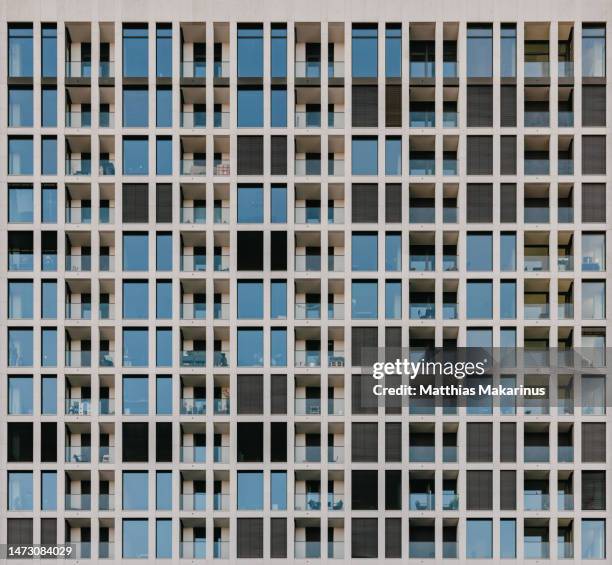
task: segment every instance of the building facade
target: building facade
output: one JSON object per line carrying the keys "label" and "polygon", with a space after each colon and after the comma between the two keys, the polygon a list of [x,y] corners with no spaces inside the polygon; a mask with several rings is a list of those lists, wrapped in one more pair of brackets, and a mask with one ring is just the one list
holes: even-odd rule
{"label": "building facade", "polygon": [[[23,0],[0,5],[0,133],[0,545],[67,544],[83,560],[230,560],[365,562],[418,559],[422,562],[610,561],[612,552],[611,384],[604,367],[611,336],[611,222],[610,81],[612,4],[606,0],[572,2],[384,2],[152,2]],[[434,348],[518,348],[526,358],[554,358],[555,374],[511,367],[491,383],[545,386],[546,397],[518,403],[499,398],[458,407],[451,402],[385,403],[373,408],[363,403],[363,348],[403,348],[415,360]],[[562,363],[576,347],[591,353],[575,372]]]}

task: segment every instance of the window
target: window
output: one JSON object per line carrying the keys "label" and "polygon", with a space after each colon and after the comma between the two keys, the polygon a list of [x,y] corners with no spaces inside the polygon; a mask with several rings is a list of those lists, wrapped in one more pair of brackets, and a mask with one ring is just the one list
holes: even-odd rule
{"label": "window", "polygon": [[597,24],[583,24],[582,33],[582,67],[583,77],[606,77],[606,57],[605,53],[606,49],[606,36],[605,38],[606,29],[605,25]]}
{"label": "window", "polygon": [[57,473],[54,471],[43,471],[41,474],[41,510],[50,510],[52,511],[57,509]]}
{"label": "window", "polygon": [[352,142],[352,175],[376,175],[378,172],[378,141],[376,137],[353,137]]}
{"label": "window", "polygon": [[42,414],[47,414],[52,415],[57,413],[57,378],[54,376],[43,375],[41,383],[42,392],[41,405],[41,410]]}
{"label": "window", "polygon": [[263,186],[255,186],[239,185],[238,188],[237,214],[239,223],[263,223]]}
{"label": "window", "polygon": [[57,88],[46,86],[42,88],[42,102],[41,123],[42,127],[57,127]]}
{"label": "window", "polygon": [[511,272],[516,270],[516,233],[502,232],[500,238],[500,270],[506,272]]}
{"label": "window", "polygon": [[128,367],[144,367],[148,366],[148,334],[147,329],[135,328],[123,328],[123,366]]}
{"label": "window", "polygon": [[287,473],[284,471],[271,471],[271,491],[270,508],[272,511],[279,510],[287,510]]}
{"label": "window", "polygon": [[123,175],[148,175],[148,139],[145,137],[123,137]]}
{"label": "window", "polygon": [[272,185],[271,190],[271,223],[287,223],[287,190],[286,185],[280,185]]}
{"label": "window", "polygon": [[139,127],[144,128],[148,127],[148,89],[145,87],[124,87],[123,94],[123,127]]}
{"label": "window", "polygon": [[287,91],[285,87],[272,87],[271,92],[271,106],[270,110],[271,114],[271,127],[287,127]]}
{"label": "window", "polygon": [[402,152],[402,145],[400,137],[387,137],[385,141],[385,175],[401,175],[402,169],[402,160],[401,156]]}
{"label": "window", "polygon": [[146,24],[136,24],[134,25],[124,25],[123,30],[123,77],[148,77],[148,29]]}
{"label": "window", "polygon": [[600,320],[605,318],[606,309],[605,306],[606,302],[605,297],[606,286],[604,281],[585,281],[582,282],[582,315],[583,319],[589,319]]}
{"label": "window", "polygon": [[385,271],[401,271],[401,233],[387,233],[385,236]]}
{"label": "window", "polygon": [[467,558],[479,558],[492,559],[492,520],[488,519],[469,519],[466,521],[467,539],[466,548]]}
{"label": "window", "polygon": [[156,474],[156,510],[172,510],[172,471],[158,471]]}
{"label": "window", "polygon": [[606,243],[604,234],[592,233],[582,233],[582,269],[590,271],[600,271],[605,270]]}
{"label": "window", "polygon": [[272,328],[270,335],[271,342],[270,343],[270,365],[273,367],[287,367],[287,331],[283,328]]}
{"label": "window", "polygon": [[377,30],[376,26],[366,25],[353,25],[352,34],[352,74],[353,78],[376,78],[378,73],[378,47]]}
{"label": "window", "polygon": [[141,414],[148,414],[148,378],[144,376],[123,376],[123,413],[128,415]]}
{"label": "window", "polygon": [[33,77],[33,32],[31,23],[22,25],[9,25],[8,36],[9,34],[8,45],[8,73],[9,77]]}
{"label": "window", "polygon": [[168,367],[172,365],[172,332],[171,328],[156,328],[156,367]]}
{"label": "window", "polygon": [[134,471],[123,471],[123,478],[122,489],[123,497],[123,510],[148,510],[148,472]]}
{"label": "window", "polygon": [[33,316],[33,285],[32,281],[26,281],[14,280],[8,282],[8,286],[9,318],[14,319],[31,319]]}
{"label": "window", "polygon": [[33,380],[31,376],[22,377],[12,376],[8,378],[8,402],[9,414],[16,415],[24,414],[28,415],[33,414]]}
{"label": "window", "polygon": [[487,232],[479,233],[467,233],[467,271],[492,271],[492,234]]}
{"label": "window", "polygon": [[503,559],[516,559],[516,520],[512,519],[500,519],[500,557]]}
{"label": "window", "polygon": [[171,137],[157,137],[156,142],[156,175],[172,175],[172,141]]}
{"label": "window", "polygon": [[42,282],[41,287],[42,302],[41,307],[41,314],[43,319],[53,319],[57,318],[57,285],[56,281],[46,280]]}
{"label": "window", "polygon": [[500,286],[500,317],[503,319],[516,319],[516,281],[501,281]]}
{"label": "window", "polygon": [[122,558],[129,558],[146,559],[148,556],[148,520],[144,519],[123,519],[123,529],[122,533],[123,539],[123,543]]}
{"label": "window", "polygon": [[148,319],[148,281],[137,281],[132,280],[123,282],[123,319]]}
{"label": "window", "polygon": [[401,77],[401,24],[387,24],[385,38],[385,76],[388,78],[397,78]]}
{"label": "window", "polygon": [[263,77],[263,29],[261,24],[254,24],[250,25],[238,25],[238,78],[256,78]]}
{"label": "window", "polygon": [[158,232],[156,235],[156,267],[157,271],[172,271],[172,233]]}
{"label": "window", "polygon": [[582,375],[581,379],[582,401],[582,415],[601,415],[605,413],[605,404],[606,392],[605,377],[592,375]]}
{"label": "window", "polygon": [[8,333],[8,348],[9,366],[14,367],[29,367],[33,366],[33,333],[31,328],[9,328]]}
{"label": "window", "polygon": [[492,347],[492,330],[489,328],[468,328],[466,332],[466,347],[473,347],[488,348]]}
{"label": "window", "polygon": [[33,127],[33,90],[29,87],[11,87],[8,91],[8,123],[9,127]]}
{"label": "window", "polygon": [[351,241],[352,253],[352,271],[376,271],[378,267],[378,263],[377,259],[378,253],[378,241],[377,234],[373,233],[353,233]]}
{"label": "window", "polygon": [[467,29],[467,74],[468,78],[487,78],[492,77],[492,65],[493,61],[492,54],[492,26],[489,24],[468,24]]}
{"label": "window", "polygon": [[123,233],[123,271],[144,271],[148,270],[148,235],[145,233]]}
{"label": "window", "polygon": [[8,142],[8,165],[9,175],[33,175],[33,141],[32,137],[9,137]]}
{"label": "window", "polygon": [[271,78],[285,78],[287,75],[287,29],[285,24],[272,24],[271,33]]}
{"label": "window", "polygon": [[156,376],[156,414],[172,414],[172,376],[167,375]]}
{"label": "window", "polygon": [[53,185],[43,185],[41,189],[42,199],[42,223],[55,223],[57,220],[57,188]]}
{"label": "window", "polygon": [[172,283],[169,281],[158,281],[156,285],[156,319],[168,319],[172,318]]}
{"label": "window", "polygon": [[[159,559],[170,559],[172,556],[172,519],[156,519],[156,557]],[[203,557],[203,555],[193,555],[193,557]],[[197,540],[192,543],[196,544]]]}
{"label": "window", "polygon": [[41,139],[41,158],[42,156],[41,173],[44,175],[57,175],[57,138],[54,136],[43,136]]}
{"label": "window", "polygon": [[239,319],[263,319],[263,281],[244,281],[237,282],[237,310]]}
{"label": "window", "polygon": [[270,313],[271,319],[286,319],[287,315],[287,285],[286,281],[271,281],[271,290],[270,307],[271,311]]}
{"label": "window", "polygon": [[156,123],[157,127],[172,127],[172,92],[171,88],[163,87],[158,87],[156,91]]}
{"label": "window", "polygon": [[386,319],[400,319],[401,317],[402,302],[401,291],[401,281],[386,281],[385,286],[385,315]]}
{"label": "window", "polygon": [[20,471],[18,472],[12,471],[8,473],[8,511],[33,511],[33,472]]}
{"label": "window", "polygon": [[43,78],[52,78],[57,77],[57,29],[55,24],[43,24],[42,29],[42,41],[41,50],[42,60],[41,69]]}
{"label": "window", "polygon": [[502,24],[501,29],[501,77],[503,78],[516,77],[516,24]]}
{"label": "window", "polygon": [[158,24],[156,32],[156,73],[157,77],[172,77],[172,29],[170,24]]}
{"label": "window", "polygon": [[9,185],[8,190],[8,216],[9,222],[16,223],[31,223],[33,220],[33,190],[32,186]]}
{"label": "window", "polygon": [[606,527],[605,520],[601,519],[582,519],[582,528],[581,532],[582,544],[582,559],[606,559],[605,541]]}
{"label": "window", "polygon": [[378,315],[378,287],[377,282],[367,281],[354,281],[351,286],[352,300],[352,318],[357,319],[375,319]]}
{"label": "window", "polygon": [[470,280],[467,284],[467,319],[491,319],[493,314],[492,309],[492,281],[484,281]]}
{"label": "window", "polygon": [[237,510],[263,510],[263,472],[239,471],[237,474],[238,483]]}
{"label": "window", "polygon": [[238,360],[238,366],[263,366],[263,331],[257,328],[249,329],[242,328],[237,330]]}
{"label": "window", "polygon": [[41,335],[41,365],[44,367],[53,367],[57,366],[57,330],[54,328],[43,328]]}
{"label": "window", "polygon": [[237,91],[237,104],[238,106],[237,121],[237,127],[263,127],[263,91],[261,87],[239,87]]}

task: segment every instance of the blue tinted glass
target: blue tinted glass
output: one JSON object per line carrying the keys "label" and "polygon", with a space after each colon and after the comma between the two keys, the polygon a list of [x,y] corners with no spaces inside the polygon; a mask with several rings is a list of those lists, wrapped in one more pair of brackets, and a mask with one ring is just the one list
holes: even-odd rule
{"label": "blue tinted glass", "polygon": [[263,472],[238,472],[238,495],[237,499],[238,505],[238,510],[263,510]]}
{"label": "blue tinted glass", "polygon": [[270,506],[271,510],[287,510],[287,474],[283,471],[273,471],[271,474],[271,497]]}
{"label": "blue tinted glass", "polygon": [[156,557],[162,559],[170,559],[172,556],[172,519],[156,519]]}
{"label": "blue tinted glass", "polygon": [[263,90],[260,88],[239,88],[237,94],[237,102],[238,106],[237,123],[238,127],[263,127]]}
{"label": "blue tinted glass", "polygon": [[362,27],[358,28],[354,27],[352,31],[352,74],[353,78],[377,77],[377,65],[378,61],[377,40],[377,31],[376,27]]}
{"label": "blue tinted glass", "polygon": [[492,27],[489,23],[482,25],[468,25],[467,32],[467,77],[487,78],[492,76]]}
{"label": "blue tinted glass", "polygon": [[388,233],[385,237],[385,271],[401,271],[401,234],[397,233],[390,234]]}
{"label": "blue tinted glass", "polygon": [[[157,376],[156,381],[156,414],[172,414],[172,380],[171,376]],[[168,329],[163,331],[169,331]],[[159,480],[159,473],[158,478]]]}
{"label": "blue tinted glass", "polygon": [[500,522],[500,557],[503,559],[516,559],[516,520],[512,519],[502,519]]}
{"label": "blue tinted glass", "polygon": [[[139,414],[148,414],[148,378],[140,376],[123,376],[123,413],[128,415]],[[124,330],[124,333],[129,330]]]}
{"label": "blue tinted glass", "polygon": [[42,90],[42,117],[41,121],[43,127],[57,127],[57,88],[45,87]]}
{"label": "blue tinted glass", "polygon": [[9,281],[8,288],[9,316],[12,319],[31,319],[33,316],[33,283],[30,281]]}
{"label": "blue tinted glass", "polygon": [[8,164],[9,174],[14,175],[33,175],[33,141],[31,137],[27,138],[14,138],[9,138],[8,147]]}
{"label": "blue tinted glass", "polygon": [[263,331],[260,329],[239,329],[237,333],[238,339],[237,343],[238,355],[238,366],[263,366]]}
{"label": "blue tinted glass", "polygon": [[482,519],[467,519],[467,537],[466,550],[468,558],[485,558],[490,559],[492,556],[492,520]]}
{"label": "blue tinted glass", "polygon": [[489,233],[468,233],[467,238],[467,271],[492,271],[492,235]]}
{"label": "blue tinted glass", "polygon": [[172,31],[171,27],[158,27],[157,29],[156,46],[156,71],[157,77],[172,77]]}
{"label": "blue tinted glass", "polygon": [[502,233],[500,239],[500,267],[501,271],[516,271],[516,234],[512,233]]}
{"label": "blue tinted glass", "polygon": [[357,271],[377,271],[377,266],[377,234],[362,234],[354,233],[352,236],[352,270]]}
{"label": "blue tinted glass", "polygon": [[512,319],[516,318],[516,282],[512,281],[502,281],[500,287],[501,296],[500,297],[500,317],[503,319]]}
{"label": "blue tinted glass", "polygon": [[581,523],[582,527],[581,531],[582,545],[582,559],[594,559],[603,560],[606,556],[606,525],[604,519],[582,519]]}
{"label": "blue tinted glass", "polygon": [[172,127],[172,90],[169,88],[158,88],[156,94],[156,123],[157,127]]}
{"label": "blue tinted glass", "polygon": [[33,334],[32,329],[24,328],[23,329],[11,328],[8,332],[8,346],[9,366],[16,367],[31,367],[33,364]]}
{"label": "blue tinted glass", "polygon": [[171,233],[158,233],[156,237],[156,269],[159,271],[172,271],[172,237]]}
{"label": "blue tinted glass", "polygon": [[44,471],[41,475],[41,510],[57,510],[57,473],[54,471]]}
{"label": "blue tinted glass", "polygon": [[386,77],[401,77],[401,27],[386,28],[385,47],[385,73]]}
{"label": "blue tinted glass", "polygon": [[271,286],[271,319],[285,319],[287,316],[287,283],[284,281],[272,281]]}
{"label": "blue tinted glass", "polygon": [[606,77],[606,29],[605,25],[599,24],[584,24],[582,32],[582,77]]}
{"label": "blue tinted glass", "polygon": [[157,319],[170,319],[172,316],[172,286],[171,282],[157,282],[156,289],[156,315]]}
{"label": "blue tinted glass", "polygon": [[33,414],[33,380],[31,376],[26,377],[9,377],[8,381],[9,407],[9,414]]}
{"label": "blue tinted glass", "polygon": [[33,92],[32,88],[21,88],[11,87],[8,92],[8,125],[11,127],[33,127]]}
{"label": "blue tinted glass", "polygon": [[148,556],[148,521],[145,519],[123,519],[123,529],[122,533],[123,539],[123,547],[122,554],[123,558],[131,558],[146,559]]}
{"label": "blue tinted glass", "polygon": [[43,281],[42,284],[42,319],[53,319],[57,318],[57,283],[54,281]]}
{"label": "blue tinted glass", "polygon": [[156,175],[172,175],[172,138],[158,137],[156,141]]}
{"label": "blue tinted glass", "polygon": [[352,174],[357,175],[376,175],[378,171],[378,151],[377,138],[358,138],[354,137],[352,140]]}
{"label": "blue tinted glass", "polygon": [[123,366],[128,367],[146,367],[148,364],[148,334],[146,329],[129,329],[125,328],[123,331]]}
{"label": "blue tinted glass", "polygon": [[146,25],[143,26],[125,26],[123,30],[123,77],[144,77],[148,76],[148,29]]}
{"label": "blue tinted glass", "polygon": [[385,315],[386,319],[397,319],[401,318],[402,299],[401,298],[401,282],[397,281],[387,281],[385,285]]}
{"label": "blue tinted glass", "polygon": [[492,319],[492,283],[489,281],[468,281],[467,288],[467,319]]}
{"label": "blue tinted glass", "polygon": [[287,189],[285,185],[272,185],[271,190],[271,219],[272,223],[287,223]]}
{"label": "blue tinted glass", "polygon": [[287,76],[287,30],[285,26],[281,27],[280,26],[271,28],[271,78],[283,78]]}
{"label": "blue tinted glass", "polygon": [[385,174],[390,175],[401,175],[401,170],[402,161],[401,154],[402,148],[401,138],[391,138],[387,137],[385,143]]}
{"label": "blue tinted glass", "polygon": [[42,223],[55,223],[57,220],[57,190],[55,186],[42,186]]}
{"label": "blue tinted glass", "polygon": [[352,295],[352,318],[357,319],[375,319],[378,315],[378,286],[376,282],[368,282],[363,281],[352,283],[351,291]]}
{"label": "blue tinted glass", "polygon": [[13,511],[33,511],[33,472],[8,472],[8,510]]}
{"label": "blue tinted glass", "polygon": [[124,88],[123,95],[123,127],[148,127],[148,88]]}
{"label": "blue tinted glass", "polygon": [[263,223],[263,188],[260,186],[250,186],[238,185],[238,200],[237,204],[238,220],[239,223]]}
{"label": "blue tinted glass", "polygon": [[489,328],[468,328],[466,334],[466,347],[481,347],[488,348],[492,347],[492,330]]}
{"label": "blue tinted glass", "polygon": [[247,319],[263,319],[263,283],[260,281],[239,281],[237,285],[237,293],[238,299],[237,304],[238,318]]}
{"label": "blue tinted glass", "polygon": [[148,140],[145,138],[131,138],[125,137],[123,140],[123,173],[126,175],[148,175]]}
{"label": "blue tinted glass", "polygon": [[271,91],[271,127],[287,127],[287,93],[286,88],[273,88]]}
{"label": "blue tinted glass", "polygon": [[148,319],[148,282],[144,281],[123,281],[123,319]]}
{"label": "blue tinted glass", "polygon": [[123,235],[123,271],[144,271],[148,270],[148,235],[145,233],[127,233]]}
{"label": "blue tinted glass", "polygon": [[249,77],[263,77],[263,30],[261,26],[254,27],[238,26],[238,78]]}
{"label": "blue tinted glass", "polygon": [[156,474],[156,510],[172,510],[172,473],[169,471],[158,471]]}
{"label": "blue tinted glass", "polygon": [[57,380],[55,376],[42,376],[42,393],[41,410],[43,414],[57,414]]}
{"label": "blue tinted glass", "polygon": [[501,31],[501,77],[516,77],[516,26],[512,25],[502,24]]}
{"label": "blue tinted glass", "polygon": [[57,175],[57,137],[43,137],[41,146],[42,154],[42,169],[41,171],[43,175]]}
{"label": "blue tinted glass", "polygon": [[271,366],[284,367],[287,365],[287,333],[285,329],[273,328],[271,331],[271,341],[270,345],[271,353]]}
{"label": "blue tinted glass", "polygon": [[57,330],[46,328],[42,330],[41,343],[42,350],[41,363],[43,367],[53,367],[57,366]]}
{"label": "blue tinted glass", "polygon": [[33,77],[33,33],[31,24],[27,26],[9,26],[8,64],[10,77]]}
{"label": "blue tinted glass", "polygon": [[42,29],[42,62],[41,67],[43,78],[51,78],[57,76],[57,30],[55,25],[44,25]]}
{"label": "blue tinted glass", "polygon": [[156,367],[167,367],[172,365],[172,330],[169,328],[158,328],[156,331]]}
{"label": "blue tinted glass", "polygon": [[8,192],[9,194],[9,222],[27,222],[29,223],[33,221],[33,188],[30,186],[9,186]]}

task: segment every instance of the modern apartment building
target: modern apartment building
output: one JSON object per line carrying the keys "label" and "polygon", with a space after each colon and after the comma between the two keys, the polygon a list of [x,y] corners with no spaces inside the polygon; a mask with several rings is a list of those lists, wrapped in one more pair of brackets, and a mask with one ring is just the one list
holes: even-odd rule
{"label": "modern apartment building", "polygon": [[[517,2],[458,0],[362,2],[327,1],[212,1],[24,0],[0,4],[0,337],[0,545],[69,544],[79,559],[103,562],[126,560],[398,562],[416,558],[421,563],[611,561],[612,553],[612,384],[604,367],[612,338],[612,221],[610,128],[612,103],[612,4],[607,0]],[[566,360],[575,347],[593,355],[575,371],[509,370],[492,382],[545,386],[547,397],[516,402],[497,399],[464,405],[425,401],[364,406],[363,348],[400,348],[421,359],[431,348],[519,348],[528,358]]]}

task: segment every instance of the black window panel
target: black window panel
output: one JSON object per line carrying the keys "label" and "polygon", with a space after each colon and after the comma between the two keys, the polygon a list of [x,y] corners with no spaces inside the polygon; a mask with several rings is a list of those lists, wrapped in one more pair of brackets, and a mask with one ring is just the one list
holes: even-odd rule
{"label": "black window panel", "polygon": [[493,210],[492,185],[481,183],[471,183],[467,185],[467,222],[474,223],[489,223],[493,221]]}
{"label": "black window panel", "polygon": [[263,422],[239,422],[237,425],[237,454],[238,462],[263,462]]}
{"label": "black window panel", "polygon": [[493,91],[492,86],[484,85],[469,85],[467,88],[467,127],[492,127],[493,123]]}
{"label": "black window panel", "polygon": [[31,545],[33,544],[33,519],[29,518],[7,518],[7,544],[12,546]]}
{"label": "black window panel", "polygon": [[500,174],[505,175],[515,175],[517,167],[517,159],[516,136],[501,136],[500,141]]}
{"label": "black window panel", "polygon": [[500,473],[500,510],[516,510],[516,471],[512,470],[502,470]]}
{"label": "black window panel", "polygon": [[148,222],[148,185],[144,184],[122,184],[122,206],[123,222],[130,223],[144,223]]}
{"label": "black window panel", "polygon": [[287,414],[287,375],[281,375],[273,374],[271,377],[271,414]]}
{"label": "black window panel", "polygon": [[352,127],[378,127],[378,87],[374,85],[360,85],[352,87]]}
{"label": "black window panel", "polygon": [[237,414],[263,414],[263,375],[237,375]]}
{"label": "black window panel", "polygon": [[387,184],[385,188],[385,220],[387,223],[394,222],[398,223],[402,221],[402,195],[401,184]]}
{"label": "black window panel", "polygon": [[271,136],[271,175],[287,175],[287,136]]}
{"label": "black window panel", "polygon": [[516,184],[512,183],[502,183],[500,187],[500,222],[509,222],[513,223],[516,222]]}
{"label": "black window panel", "polygon": [[352,406],[351,410],[353,414],[376,414],[378,410],[378,402],[377,398],[373,393],[371,383],[371,379],[370,375],[353,374],[352,379],[351,404]]}
{"label": "black window panel", "polygon": [[172,222],[172,184],[158,184],[156,187],[156,222]]}
{"label": "black window panel", "polygon": [[386,462],[401,462],[401,438],[402,440],[401,426],[401,422],[387,422],[385,425],[385,458]]}
{"label": "black window panel", "polygon": [[352,530],[351,549],[351,554],[353,559],[368,558],[376,559],[378,556],[378,522],[377,518],[352,518],[351,525]]}
{"label": "black window panel", "polygon": [[493,506],[492,487],[492,471],[486,470],[468,470],[466,476],[467,498],[467,510],[492,510]]}
{"label": "black window panel", "polygon": [[378,344],[378,330],[374,327],[353,327],[351,331],[352,357],[352,364],[354,367],[371,365],[370,361],[375,361],[376,351]]}
{"label": "black window panel", "polygon": [[271,247],[270,260],[270,269],[276,271],[287,271],[287,231],[272,231],[270,234],[270,243]]}
{"label": "black window panel", "polygon": [[246,270],[259,271],[263,270],[263,232],[259,231],[239,231],[237,234],[237,270]]}
{"label": "black window panel", "polygon": [[374,184],[352,184],[352,222],[357,223],[366,223],[370,222],[374,223],[378,222],[378,187]]}
{"label": "black window panel", "polygon": [[263,175],[263,136],[245,136],[237,136],[237,175]]}
{"label": "black window panel", "polygon": [[263,558],[263,518],[237,518],[237,558],[244,558],[258,559]]}
{"label": "black window panel", "polygon": [[581,480],[582,478],[582,510],[606,510],[606,473],[602,470],[596,471],[582,471]]}
{"label": "black window panel", "polygon": [[352,425],[352,462],[376,462],[378,458],[378,426],[376,422],[354,422]]}
{"label": "black window panel", "polygon": [[606,222],[606,186],[602,183],[582,183],[582,222]]}
{"label": "black window panel", "polygon": [[601,175],[606,174],[606,137],[602,135],[588,135],[582,137],[582,173],[590,175]]}
{"label": "black window panel", "polygon": [[468,462],[492,462],[493,445],[492,436],[492,423],[484,422],[468,422],[466,427],[467,443],[467,453],[466,458]]}
{"label": "black window panel", "polygon": [[57,422],[41,422],[41,462],[57,462]]}
{"label": "black window panel", "polygon": [[9,422],[7,425],[7,460],[10,462],[33,462],[33,422]]}
{"label": "black window panel", "polygon": [[385,117],[386,127],[402,127],[402,86],[394,84],[387,84],[385,88]]}
{"label": "black window panel", "polygon": [[399,559],[402,555],[402,545],[401,518],[385,518],[385,558],[392,559]]}
{"label": "black window panel", "polygon": [[287,559],[287,518],[271,518],[270,525],[270,558],[278,558]]}
{"label": "black window panel", "polygon": [[606,463],[606,424],[603,422],[584,422],[581,424],[582,432],[582,463]]}
{"label": "black window panel", "polygon": [[582,125],[585,127],[602,127],[606,125],[606,85],[585,85],[582,86]]}
{"label": "black window panel", "polygon": [[272,422],[270,425],[270,431],[271,435],[270,444],[271,453],[270,456],[272,462],[287,462],[287,422]]}
{"label": "black window panel", "polygon": [[493,172],[493,140],[492,136],[467,136],[467,175],[491,175]]}
{"label": "black window panel", "polygon": [[41,545],[53,545],[57,544],[57,518],[41,518]]}
{"label": "black window panel", "polygon": [[122,446],[123,452],[122,457],[124,462],[148,462],[148,423],[144,422],[124,422],[122,425]]}
{"label": "black window panel", "polygon": [[516,462],[516,423],[512,422],[502,422],[500,425],[500,462]]}
{"label": "black window panel", "polygon": [[401,510],[402,505],[401,484],[401,470],[385,470],[385,510]]}
{"label": "black window panel", "polygon": [[156,462],[172,462],[172,422],[156,422]]}
{"label": "black window panel", "polygon": [[517,121],[517,105],[516,86],[512,85],[502,85],[500,92],[500,123],[501,127],[516,127]]}
{"label": "black window panel", "polygon": [[378,474],[376,470],[352,470],[352,510],[378,510]]}

